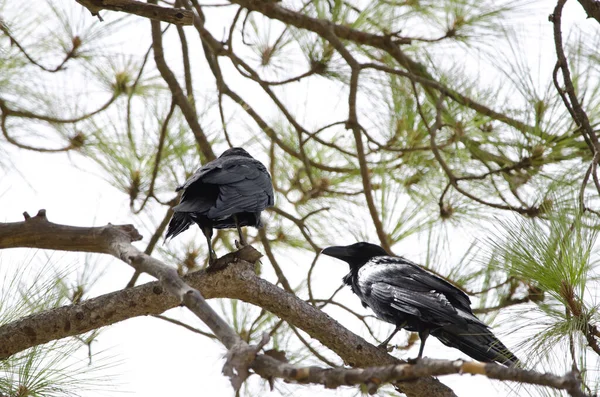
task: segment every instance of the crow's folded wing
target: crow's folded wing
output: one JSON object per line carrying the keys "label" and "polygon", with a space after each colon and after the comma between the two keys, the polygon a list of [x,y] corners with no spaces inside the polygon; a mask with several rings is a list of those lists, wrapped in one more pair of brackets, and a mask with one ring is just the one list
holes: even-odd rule
{"label": "crow's folded wing", "polygon": [[452,324],[466,324],[466,319],[457,311],[443,294],[434,290],[428,291],[424,291],[420,288],[416,289],[405,288],[379,280],[371,285],[371,299],[376,299],[380,308],[384,305],[388,305],[390,311],[395,310],[403,314],[407,314],[415,316],[424,322],[441,326]]}
{"label": "crow's folded wing", "polygon": [[172,209],[176,212],[190,212],[203,214],[206,213],[214,206],[218,192],[212,192],[210,186],[204,185],[200,189],[194,190],[187,190],[183,196],[181,202]]}
{"label": "crow's folded wing", "polygon": [[466,294],[449,283],[415,264],[400,257],[376,257],[359,271],[359,284],[371,290],[372,298],[378,300],[378,307],[385,303],[388,307],[403,313],[415,315],[425,321],[440,325],[449,324],[465,324],[465,321],[472,322],[480,322],[472,313],[469,299]]}
{"label": "crow's folded wing", "polygon": [[182,185],[177,188],[177,191],[188,188],[197,182],[220,185],[234,183],[248,178],[252,179],[257,177],[263,169],[266,174],[266,169],[259,161],[240,156],[230,156],[217,159],[206,164],[200,168]]}
{"label": "crow's folded wing", "polygon": [[[206,215],[210,218],[215,219],[225,218],[239,212],[259,212],[274,204],[272,182],[268,172],[262,163],[256,160],[238,156],[217,159],[201,168],[178,189],[194,190],[195,187],[203,191],[213,186],[218,186],[218,197]],[[182,202],[180,211],[185,210]]]}
{"label": "crow's folded wing", "polygon": [[176,188],[176,191],[181,191],[179,190],[188,189],[192,185],[197,182],[202,180],[206,175],[212,172],[219,172],[222,168],[224,162],[220,158],[206,164],[200,168],[189,178],[181,185]]}
{"label": "crow's folded wing", "polygon": [[444,294],[447,299],[456,307],[471,312],[470,304],[471,304],[469,297],[461,290],[452,284],[415,264],[410,264],[413,271],[411,272],[409,277],[415,284],[424,286],[426,288],[437,291]]}
{"label": "crow's folded wing", "polygon": [[274,204],[273,195],[273,190],[270,176],[264,166],[257,161],[253,161],[234,165],[234,166],[222,169],[218,172],[212,172],[203,178],[203,182],[219,185],[219,194],[215,206],[209,211],[208,216],[214,219],[225,218],[239,212],[259,212]]}
{"label": "crow's folded wing", "polygon": [[391,284],[417,291],[429,291],[434,290],[444,295],[452,305],[467,312],[471,312],[470,305],[471,303],[469,297],[461,290],[447,281],[422,267],[402,257],[396,257],[384,256],[371,259],[371,263],[366,265],[369,269],[361,270],[361,273],[369,274],[372,279],[383,279]]}

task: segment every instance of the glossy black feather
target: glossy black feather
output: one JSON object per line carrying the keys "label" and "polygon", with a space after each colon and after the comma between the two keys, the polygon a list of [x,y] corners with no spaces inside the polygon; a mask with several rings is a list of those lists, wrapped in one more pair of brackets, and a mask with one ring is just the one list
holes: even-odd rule
{"label": "glossy black feather", "polygon": [[248,226],[261,227],[260,213],[274,204],[274,198],[271,178],[267,170],[262,163],[255,159],[242,148],[233,148],[227,150],[217,159],[206,164],[196,171],[185,183],[178,187],[177,191],[183,190],[180,203],[174,207],[174,214],[167,231],[167,238],[176,236],[185,230],[193,223],[197,223],[206,235],[207,228],[213,229],[236,228],[235,216],[240,226]]}
{"label": "glossy black feather", "polygon": [[472,312],[469,297],[461,290],[440,277],[401,257],[388,256],[381,247],[366,243],[359,243],[345,247],[334,247],[326,248],[323,253],[348,262],[350,266],[350,273],[344,277],[344,282],[349,285],[365,306],[371,308],[379,318],[409,331],[420,332],[426,331],[448,346],[456,348],[478,361],[517,364],[518,360]]}

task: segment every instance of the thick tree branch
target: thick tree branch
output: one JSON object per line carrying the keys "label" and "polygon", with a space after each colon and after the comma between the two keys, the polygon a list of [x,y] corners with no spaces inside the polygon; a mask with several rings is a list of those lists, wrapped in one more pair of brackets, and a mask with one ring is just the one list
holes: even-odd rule
{"label": "thick tree branch", "polygon": [[[222,372],[230,377],[232,384],[237,392],[249,374],[248,367],[260,347],[248,346],[222,318],[209,306],[199,291],[191,287],[180,277],[175,269],[142,252],[132,245],[132,241],[139,241],[142,237],[132,225],[115,226],[111,225],[93,228],[81,228],[55,224],[48,221],[44,210],[40,210],[34,219],[24,212],[25,221],[11,224],[0,224],[0,248],[17,247],[32,247],[73,251],[80,251],[79,246],[83,246],[83,251],[109,254],[134,267],[136,271],[145,272],[159,280],[161,286],[205,323],[228,350],[228,357]],[[254,263],[261,255],[248,245],[238,252],[240,259],[246,259]],[[214,265],[222,265],[223,258]],[[56,242],[54,247],[49,245]]]}
{"label": "thick tree branch", "polygon": [[80,4],[89,10],[93,16],[97,16],[102,20],[98,12],[104,9],[112,11],[120,11],[136,15],[158,21],[180,25],[192,25],[192,13],[183,9],[162,7],[154,4],[150,4],[134,0],[75,0]]}
{"label": "thick tree branch", "polygon": [[[161,313],[180,304],[182,293],[186,306],[196,309],[190,300],[199,293],[189,296],[168,280],[168,275],[155,274],[154,264],[161,262],[136,250],[129,242],[140,238],[133,226],[107,226],[96,228],[78,228],[50,223],[42,215],[22,222],[5,224],[0,223],[0,248],[19,247],[32,247],[91,252],[109,253],[121,259],[133,256],[132,262],[162,281],[111,293],[73,305],[58,308],[32,315],[0,327],[0,360],[23,350],[53,340],[79,334],[137,316]],[[304,331],[340,356],[350,366],[368,366],[393,364],[399,361],[346,329],[326,314],[295,296],[258,277],[254,272],[254,265],[242,260],[237,264],[229,266],[217,272],[196,272],[188,275],[181,281],[187,290],[197,288],[207,298],[224,297],[241,300],[263,308]],[[432,378],[423,378],[413,382],[404,382],[398,385],[407,395],[417,397],[444,396],[455,396],[449,388]],[[212,324],[201,317],[217,337],[228,347],[235,345],[237,336],[228,334],[227,324]],[[19,231],[19,227],[31,233],[29,239],[27,233]],[[101,240],[115,238],[111,244]],[[173,296],[162,293],[166,288]],[[56,243],[55,247],[49,247],[51,242]],[[143,266],[144,260],[152,263]],[[71,238],[60,237],[64,234]]]}
{"label": "thick tree branch", "polygon": [[143,238],[132,225],[109,225],[101,227],[87,227],[65,226],[49,222],[46,217],[46,211],[41,209],[35,217],[30,217],[28,213],[24,213],[25,221],[12,223],[0,223],[0,249],[21,247],[70,251],[103,253],[114,255],[116,249],[112,245],[114,240],[118,238],[125,238],[132,242],[141,240]]}
{"label": "thick tree branch", "polygon": [[567,391],[572,397],[586,397],[581,388],[581,383],[576,373],[570,372],[561,376],[493,364],[458,360],[450,361],[446,360],[422,359],[413,364],[400,364],[376,367],[350,369],[344,368],[321,368],[316,366],[300,368],[288,364],[282,363],[275,367],[267,367],[268,363],[263,363],[262,357],[257,357],[252,367],[258,372],[265,371],[290,382],[322,384],[327,388],[336,388],[342,385],[366,384],[369,394],[374,394],[381,384],[395,381],[416,379],[426,376],[436,376],[454,374],[462,374],[481,375],[493,379],[545,386],[555,389]]}
{"label": "thick tree branch", "polygon": [[[271,18],[279,20],[289,25],[315,32],[322,36],[326,36],[328,32],[333,31],[334,34],[342,39],[379,48],[385,47],[390,39],[388,36],[378,35],[356,30],[344,25],[339,25],[326,20],[314,18],[303,14],[280,6],[275,2],[259,0],[231,0],[231,2],[239,5],[250,10],[259,12]],[[397,44],[410,44],[410,39],[396,38],[393,40]]]}
{"label": "thick tree branch", "polygon": [[600,2],[596,0],[578,0],[578,1],[584,9],[589,18],[593,18],[597,20],[600,24]]}

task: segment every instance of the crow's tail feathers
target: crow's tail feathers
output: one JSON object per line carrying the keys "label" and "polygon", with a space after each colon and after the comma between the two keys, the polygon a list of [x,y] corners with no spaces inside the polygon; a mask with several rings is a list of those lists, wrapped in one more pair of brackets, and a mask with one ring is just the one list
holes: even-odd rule
{"label": "crow's tail feathers", "polygon": [[496,362],[507,366],[516,365],[521,365],[519,359],[499,340],[494,335],[484,324],[469,323],[466,328],[463,326],[448,326],[432,331],[432,335],[436,336],[441,342],[450,347],[456,348],[476,360],[484,362]]}
{"label": "crow's tail feathers", "polygon": [[193,220],[189,213],[181,212],[175,212],[168,226],[167,235],[166,233],[165,242],[169,238],[175,237],[184,231],[188,229],[193,222]]}

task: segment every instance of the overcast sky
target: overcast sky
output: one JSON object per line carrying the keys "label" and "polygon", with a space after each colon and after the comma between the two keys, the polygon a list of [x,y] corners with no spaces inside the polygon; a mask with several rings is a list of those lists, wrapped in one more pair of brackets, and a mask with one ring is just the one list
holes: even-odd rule
{"label": "overcast sky", "polygon": [[[108,370],[112,377],[107,377],[114,386],[109,390],[84,391],[81,396],[88,397],[128,395],[152,397],[177,396],[233,395],[228,379],[221,375],[222,357],[225,350],[217,343],[173,325],[153,318],[133,318],[103,330],[93,347],[94,351],[111,357],[120,363]],[[98,166],[76,154],[59,154],[47,155],[8,148],[8,158],[12,166],[0,171],[6,173],[0,177],[0,221],[12,222],[21,220],[23,210],[33,215],[41,208],[45,208],[49,219],[54,222],[82,226],[127,223],[135,223],[136,219],[131,215],[127,198],[103,179],[103,171]],[[58,268],[70,268],[76,274],[88,258],[94,267],[106,273],[90,292],[92,296],[123,288],[133,273],[125,264],[107,257],[55,252],[31,252],[31,250],[16,249],[0,252],[0,270],[3,274],[20,271],[26,262],[32,258],[33,266],[42,266],[50,256],[50,262]],[[524,39],[532,65],[540,63],[541,81],[545,81],[554,64],[554,54],[550,23],[546,20],[555,4],[548,1],[546,6],[539,6],[547,11],[526,18],[523,28],[534,34]],[[479,396],[506,395],[506,389],[481,377],[469,377],[451,376],[441,380],[454,389],[459,396]],[[355,389],[325,390],[319,387],[294,387],[279,383],[280,392],[293,391],[293,395],[306,396],[318,394],[327,396],[352,394]],[[327,283],[334,289],[333,280],[340,281],[347,270],[345,265],[322,257],[319,269]],[[453,358],[464,357],[459,351],[447,348],[431,337],[424,352],[427,356],[439,358]],[[130,39],[122,44],[124,52],[132,52],[134,48],[143,48],[136,40],[144,41],[149,33],[148,24],[138,24]],[[565,17],[565,27],[575,19],[579,25],[595,25],[596,21],[588,21],[576,2],[570,2]],[[202,327],[199,320],[185,310],[178,308],[167,313],[195,326]],[[332,316],[350,326],[353,332],[367,337],[366,331],[339,312],[332,311]],[[418,248],[410,250],[399,248],[416,260],[424,253]],[[499,329],[498,333],[510,348],[515,340]],[[349,291],[344,291],[349,301],[354,301],[352,307],[361,310],[359,302]],[[57,2],[75,9],[82,8],[72,0]],[[301,267],[305,258],[296,258],[290,265]],[[81,18],[92,18],[86,11],[81,10]],[[86,360],[86,351],[82,350],[81,360]],[[457,241],[459,245],[468,245],[469,241]],[[414,348],[408,356],[417,356]],[[2,147],[7,147],[7,143],[0,140]]]}

